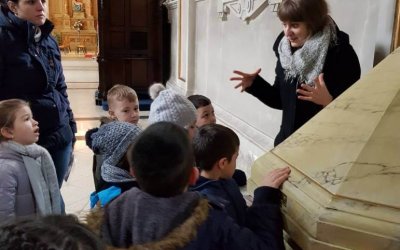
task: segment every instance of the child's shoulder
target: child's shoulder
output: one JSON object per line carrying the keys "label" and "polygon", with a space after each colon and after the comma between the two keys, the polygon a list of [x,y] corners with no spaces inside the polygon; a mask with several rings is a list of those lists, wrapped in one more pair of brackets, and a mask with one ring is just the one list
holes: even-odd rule
{"label": "child's shoulder", "polygon": [[98,131],[100,129],[96,127],[96,128],[89,129],[85,134],[85,141],[87,146],[92,149],[92,141],[93,143],[92,135]]}

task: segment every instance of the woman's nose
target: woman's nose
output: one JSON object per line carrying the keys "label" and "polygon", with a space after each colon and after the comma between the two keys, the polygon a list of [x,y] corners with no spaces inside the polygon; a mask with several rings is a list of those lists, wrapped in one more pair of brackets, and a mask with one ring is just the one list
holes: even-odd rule
{"label": "woman's nose", "polygon": [[291,31],[291,30],[289,26],[285,26],[287,27],[284,27],[284,33],[286,36],[290,35]]}
{"label": "woman's nose", "polygon": [[39,10],[44,10],[45,8],[44,4],[45,6],[45,3],[44,3],[40,0],[38,2],[37,0],[38,4],[37,6]]}

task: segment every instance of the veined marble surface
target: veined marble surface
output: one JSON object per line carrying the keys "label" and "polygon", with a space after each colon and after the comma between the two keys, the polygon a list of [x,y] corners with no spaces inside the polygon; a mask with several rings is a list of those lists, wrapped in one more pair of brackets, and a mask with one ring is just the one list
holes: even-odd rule
{"label": "veined marble surface", "polygon": [[284,184],[283,191],[286,197],[283,207],[289,234],[304,249],[400,249],[400,72],[400,50],[397,50],[354,85],[281,144],[257,160],[252,169],[252,180],[255,188],[268,170],[289,165],[293,169],[289,181]]}

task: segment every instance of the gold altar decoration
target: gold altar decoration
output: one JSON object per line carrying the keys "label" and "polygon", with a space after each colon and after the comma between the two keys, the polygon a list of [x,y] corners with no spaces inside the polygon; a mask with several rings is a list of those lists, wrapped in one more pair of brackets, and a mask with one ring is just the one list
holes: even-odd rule
{"label": "gold altar decoration", "polygon": [[255,161],[249,183],[249,192],[259,185],[265,173],[272,169],[290,165],[292,170],[290,178],[283,186],[284,198],[282,208],[285,220],[285,227],[290,239],[303,249],[400,249],[400,105],[400,50],[399,48],[355,84],[281,144]]}
{"label": "gold altar decoration", "polygon": [[[56,25],[53,34],[59,38],[59,42],[62,48],[68,47],[69,51],[76,52],[79,46],[84,47],[85,51],[93,53],[97,52],[97,31],[95,27],[97,26],[97,0],[61,0],[59,1],[49,1],[49,16],[51,21]],[[80,25],[79,31],[73,26],[79,23]]]}

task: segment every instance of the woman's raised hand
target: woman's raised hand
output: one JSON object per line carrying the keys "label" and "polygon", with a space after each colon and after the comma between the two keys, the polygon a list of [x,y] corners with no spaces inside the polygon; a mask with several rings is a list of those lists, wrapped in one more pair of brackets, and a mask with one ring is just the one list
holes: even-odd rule
{"label": "woman's raised hand", "polygon": [[329,92],[324,81],[323,74],[321,73],[316,79],[314,82],[315,86],[313,87],[306,84],[301,84],[302,89],[297,89],[297,93],[299,93],[298,98],[302,100],[310,101],[316,104],[321,105],[325,107],[326,106],[331,102],[332,102],[333,98]]}
{"label": "woman's raised hand", "polygon": [[238,75],[240,76],[231,77],[230,80],[233,81],[241,81],[235,87],[235,89],[241,87],[241,92],[245,91],[246,89],[252,85],[254,80],[259,73],[261,72],[261,68],[259,68],[256,72],[252,73],[246,73],[236,70],[233,71],[233,73]]}

